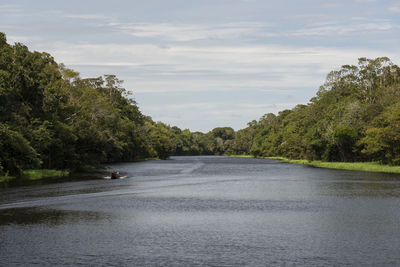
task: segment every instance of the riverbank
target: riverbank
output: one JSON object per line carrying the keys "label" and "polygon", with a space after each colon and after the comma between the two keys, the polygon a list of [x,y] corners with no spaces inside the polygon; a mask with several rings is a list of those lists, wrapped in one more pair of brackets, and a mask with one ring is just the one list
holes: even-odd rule
{"label": "riverbank", "polygon": [[319,161],[297,160],[292,160],[282,157],[267,157],[265,158],[279,160],[285,162],[296,164],[301,164],[319,168],[338,169],[342,170],[361,171],[372,172],[395,173],[400,173],[400,166],[383,165],[379,163],[375,162],[329,162]]}
{"label": "riverbank", "polygon": [[[18,178],[19,179],[32,181],[44,179],[65,177],[70,175],[70,171],[68,170],[64,170],[44,169],[38,169],[36,170],[24,170],[22,176]],[[0,176],[0,183],[7,183],[17,179],[15,176]]]}
{"label": "riverbank", "polygon": [[[400,166],[383,165],[377,162],[329,162],[319,161],[297,160],[292,160],[287,158],[281,157],[264,157],[262,158],[279,160],[285,162],[295,164],[300,164],[307,165],[312,167],[321,168],[336,169],[343,170],[360,171],[371,172],[394,173],[400,173]],[[254,157],[251,155],[228,155],[229,157],[242,158],[247,158]]]}
{"label": "riverbank", "polygon": [[[55,179],[70,176],[71,173],[77,173],[75,172],[84,173],[94,171],[102,167],[100,166],[83,165],[71,172],[71,170],[44,169],[28,170],[24,170],[23,173],[20,177],[12,176],[0,176],[0,184],[8,183],[18,179],[28,181],[33,181],[45,179]],[[149,161],[162,160],[159,158],[145,158],[137,161],[138,162]]]}

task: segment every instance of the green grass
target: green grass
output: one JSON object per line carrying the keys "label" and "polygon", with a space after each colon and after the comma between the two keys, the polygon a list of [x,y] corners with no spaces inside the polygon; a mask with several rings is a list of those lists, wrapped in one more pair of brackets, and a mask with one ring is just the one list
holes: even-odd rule
{"label": "green grass", "polygon": [[313,167],[324,168],[336,169],[345,170],[360,171],[373,172],[396,173],[400,173],[400,166],[383,165],[377,162],[327,162],[319,161],[297,160],[291,160],[286,158],[280,157],[266,157],[270,159],[275,159],[290,163],[308,165]]}
{"label": "green grass", "polygon": [[145,161],[150,161],[157,160],[161,160],[161,159],[157,157],[152,157],[154,158],[146,158],[142,160]]}
{"label": "green grass", "polygon": [[8,176],[0,176],[0,183],[8,182],[16,178],[15,176],[10,176],[6,175]]}
{"label": "green grass", "polygon": [[26,178],[30,180],[38,180],[46,178],[56,178],[68,176],[70,174],[69,170],[60,170],[44,169],[41,169],[37,170],[27,170],[23,171],[23,177]]}
{"label": "green grass", "polygon": [[226,156],[237,158],[253,158],[253,156],[251,155],[228,155]]}
{"label": "green grass", "polygon": [[[19,180],[20,178],[34,181],[32,180],[37,180],[49,178],[58,178],[62,177],[69,176],[70,172],[69,170],[63,170],[43,169],[38,169],[36,170],[24,170],[22,176],[18,178]],[[17,178],[18,177],[13,176],[9,176],[8,175],[4,176],[0,176],[0,183],[7,183]]]}

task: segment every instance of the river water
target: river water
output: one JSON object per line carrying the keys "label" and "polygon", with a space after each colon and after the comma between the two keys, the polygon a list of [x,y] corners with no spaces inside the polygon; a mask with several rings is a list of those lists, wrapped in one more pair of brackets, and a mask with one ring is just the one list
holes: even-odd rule
{"label": "river water", "polygon": [[94,173],[91,178],[66,182],[5,188],[0,189],[0,266],[78,266],[248,266],[294,265],[307,266],[354,265],[400,266],[400,175],[354,172],[313,168],[305,166],[288,164],[266,159],[238,158],[211,156],[196,157],[173,157],[169,160],[118,164],[109,167],[121,172],[127,178],[115,180],[104,179],[102,173]]}

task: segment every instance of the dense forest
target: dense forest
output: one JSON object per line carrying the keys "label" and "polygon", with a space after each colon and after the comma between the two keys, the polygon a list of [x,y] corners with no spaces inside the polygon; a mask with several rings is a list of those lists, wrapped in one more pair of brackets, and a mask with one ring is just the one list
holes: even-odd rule
{"label": "dense forest", "polygon": [[147,158],[158,158],[165,159],[172,155],[215,154],[222,154],[225,150],[225,139],[234,137],[233,128],[218,128],[207,134],[171,127],[161,122],[155,122],[148,116],[142,114],[129,92],[122,87],[122,82],[114,75],[105,75],[101,77],[82,79],[78,73],[55,62],[49,53],[32,52],[25,46],[19,43],[10,46],[7,42],[5,34],[0,33],[0,175],[20,175],[23,169],[45,168],[50,169],[67,169],[76,170],[86,166],[95,166],[101,163],[141,160]]}
{"label": "dense forest", "polygon": [[151,117],[142,114],[129,91],[123,88],[123,82],[114,75],[106,75],[94,78],[81,78],[77,72],[55,62],[51,55],[41,52],[32,52],[25,46],[19,43],[8,45],[5,34],[0,33],[0,175],[20,175],[22,170],[39,168],[75,170],[104,163],[142,160],[146,158],[156,158],[165,159],[172,155],[212,155],[233,154],[252,155],[256,157],[271,156],[282,156],[294,159],[319,159],[327,161],[377,161],[389,164],[400,164],[400,69],[387,58],[368,59],[360,58],[358,66],[345,65],[340,70],[329,73],[326,82],[307,105],[299,105],[291,110],[280,111],[278,115],[266,114],[257,121],[250,122],[247,128],[235,132],[231,127],[218,127],[207,133],[195,132],[153,121]]}
{"label": "dense forest", "polygon": [[315,97],[313,97],[307,105],[297,105],[294,109],[281,111],[278,115],[266,114],[257,121],[249,122],[248,127],[235,133],[235,138],[229,149],[230,153],[243,154],[250,154],[256,156],[282,156],[292,159],[298,159],[353,162],[358,161],[375,161],[387,164],[400,165],[400,68],[392,63],[387,57],[373,59],[359,58],[358,66],[348,65],[342,66],[340,70],[329,72],[325,84],[320,87]]}

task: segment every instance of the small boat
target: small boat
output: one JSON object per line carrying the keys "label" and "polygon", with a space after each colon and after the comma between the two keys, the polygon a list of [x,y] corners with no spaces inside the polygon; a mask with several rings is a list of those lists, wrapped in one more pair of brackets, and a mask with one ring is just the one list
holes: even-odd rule
{"label": "small boat", "polygon": [[114,171],[110,173],[110,178],[113,179],[118,179],[120,176],[119,172],[115,171]]}

